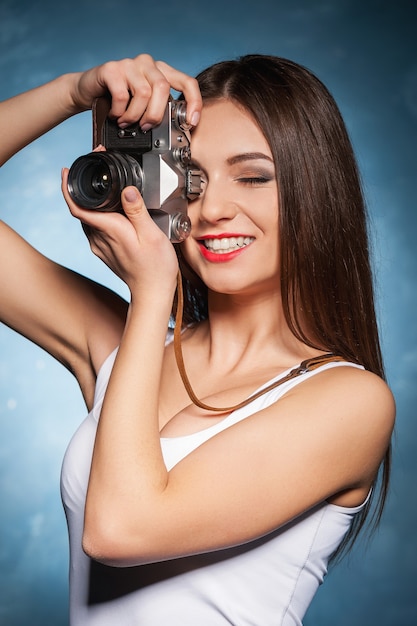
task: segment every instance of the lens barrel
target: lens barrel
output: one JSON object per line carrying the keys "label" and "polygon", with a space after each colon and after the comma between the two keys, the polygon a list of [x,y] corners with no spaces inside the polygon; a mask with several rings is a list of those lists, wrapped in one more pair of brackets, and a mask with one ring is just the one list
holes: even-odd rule
{"label": "lens barrel", "polygon": [[109,151],[105,152],[95,152],[79,157],[72,165],[69,171],[68,182],[68,190],[73,200],[81,207],[103,211],[117,211],[121,209],[120,200],[121,191],[127,186],[134,185],[142,192],[142,184],[143,180],[142,169],[138,161],[128,154]]}

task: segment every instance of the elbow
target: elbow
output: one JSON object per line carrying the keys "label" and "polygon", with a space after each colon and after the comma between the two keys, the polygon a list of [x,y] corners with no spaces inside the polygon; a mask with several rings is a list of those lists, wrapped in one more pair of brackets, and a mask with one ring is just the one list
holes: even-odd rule
{"label": "elbow", "polygon": [[120,538],[126,537],[125,529],[121,527],[121,523],[120,516],[114,514],[110,511],[98,513],[97,511],[92,512],[91,507],[87,507],[85,514],[82,542],[82,547],[85,554],[92,559],[107,565],[117,566],[122,565],[123,549]]}
{"label": "elbow", "polygon": [[122,566],[121,550],[114,532],[107,528],[103,528],[99,525],[90,523],[85,525],[82,540],[82,547],[85,554],[92,559],[106,565],[115,566]]}
{"label": "elbow", "polygon": [[131,528],[126,528],[125,521],[118,516],[110,521],[108,517],[104,516],[100,519],[91,520],[86,517],[82,540],[82,547],[85,554],[92,559],[106,565],[114,567],[130,567],[136,565],[141,565],[150,562],[149,555],[145,555],[143,547],[146,542],[143,539],[136,531],[133,535]]}

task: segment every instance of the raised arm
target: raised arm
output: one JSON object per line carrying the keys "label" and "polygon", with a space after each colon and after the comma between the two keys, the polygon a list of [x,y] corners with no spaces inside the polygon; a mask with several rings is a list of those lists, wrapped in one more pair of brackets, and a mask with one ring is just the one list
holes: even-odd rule
{"label": "raised arm", "polygon": [[[65,74],[48,83],[4,101],[0,103],[0,135],[2,139],[0,147],[0,165],[4,164],[11,156],[37,138],[73,115],[91,108],[94,99],[110,91],[112,98],[112,106],[110,115],[116,119],[120,125],[126,125],[141,119],[141,125],[146,128],[156,124],[162,119],[165,104],[171,87],[183,91],[187,100],[187,120],[194,125],[198,122],[201,106],[201,99],[197,85],[194,79],[162,62],[155,62],[149,55],[140,55],[136,58],[109,62],[84,72]],[[7,132],[11,126],[15,129],[13,133]]]}
{"label": "raised arm", "polygon": [[[96,373],[104,359],[119,342],[125,324],[126,304],[116,294],[54,263],[42,255],[0,221],[0,320],[45,349],[73,372],[78,380],[88,405],[91,405]],[[141,55],[133,59],[107,63],[82,73],[66,74],[44,85],[0,103],[0,164],[4,162],[23,147],[70,116],[90,108],[95,98],[109,92],[112,99],[111,114],[121,126],[140,120],[144,127],[157,124],[162,118],[171,87],[183,91],[187,100],[187,118],[196,124],[201,108],[201,97],[195,80],[162,62],[157,62],[147,55]],[[17,130],[13,133],[3,132],[12,125]],[[111,221],[116,216],[108,216]]]}

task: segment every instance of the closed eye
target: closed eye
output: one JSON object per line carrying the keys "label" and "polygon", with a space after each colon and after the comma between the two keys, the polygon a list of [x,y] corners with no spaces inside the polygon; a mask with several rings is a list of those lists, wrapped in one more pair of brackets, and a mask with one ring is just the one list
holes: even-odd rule
{"label": "closed eye", "polygon": [[257,176],[255,177],[243,177],[237,178],[238,182],[252,186],[261,185],[271,182],[272,178],[273,177]]}

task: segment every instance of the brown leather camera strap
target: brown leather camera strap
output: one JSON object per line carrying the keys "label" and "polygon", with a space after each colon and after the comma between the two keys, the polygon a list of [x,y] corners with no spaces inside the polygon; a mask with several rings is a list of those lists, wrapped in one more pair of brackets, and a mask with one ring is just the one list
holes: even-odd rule
{"label": "brown leather camera strap", "polygon": [[329,353],[303,361],[300,365],[294,368],[285,376],[279,379],[255,393],[236,405],[228,407],[213,407],[204,403],[198,399],[193,390],[186,372],[183,357],[181,343],[182,322],[183,308],[183,292],[181,275],[179,272],[177,283],[177,308],[174,332],[174,349],[177,365],[185,388],[193,404],[203,409],[210,411],[224,413],[230,413],[245,406],[264,394],[290,380],[302,374],[312,371],[321,366],[330,362],[343,361],[343,357],[337,356]]}

